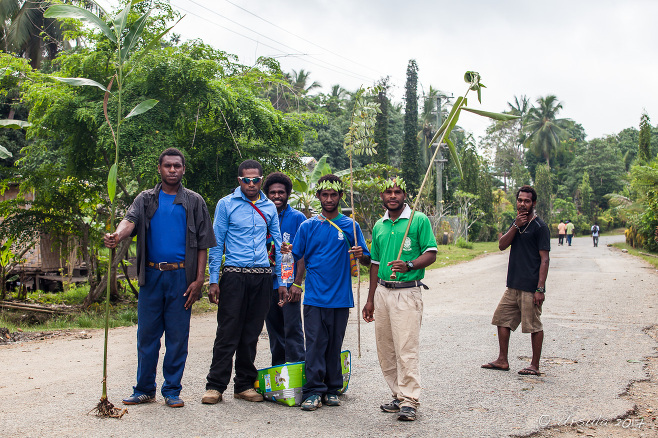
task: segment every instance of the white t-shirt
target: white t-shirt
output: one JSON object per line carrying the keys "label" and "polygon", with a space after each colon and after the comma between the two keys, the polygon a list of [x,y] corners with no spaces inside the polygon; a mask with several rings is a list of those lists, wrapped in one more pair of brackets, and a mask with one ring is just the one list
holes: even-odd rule
{"label": "white t-shirt", "polygon": [[598,237],[599,235],[599,226],[595,225],[594,224],[591,228],[592,236],[594,237]]}

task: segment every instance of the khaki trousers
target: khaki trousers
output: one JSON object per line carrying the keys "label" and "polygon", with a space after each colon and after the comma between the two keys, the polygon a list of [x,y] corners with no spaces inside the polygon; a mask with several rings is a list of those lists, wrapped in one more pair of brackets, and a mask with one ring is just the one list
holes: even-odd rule
{"label": "khaki trousers", "polygon": [[419,369],[419,337],[422,319],[423,305],[420,287],[393,289],[378,285],[375,294],[374,302],[375,308],[375,331],[378,356],[383,375],[392,392],[393,398],[397,398],[402,406],[418,407],[421,389]]}

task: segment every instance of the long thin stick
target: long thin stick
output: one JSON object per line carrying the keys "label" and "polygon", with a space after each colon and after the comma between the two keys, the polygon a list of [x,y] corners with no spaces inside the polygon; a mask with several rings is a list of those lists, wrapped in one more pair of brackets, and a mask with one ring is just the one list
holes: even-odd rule
{"label": "long thin stick", "polygon": [[[353,187],[353,181],[354,179],[353,174],[352,153],[349,154],[350,160],[350,193],[352,213],[353,225],[353,233],[355,241],[355,247],[357,244],[356,218],[353,195],[354,192]],[[357,309],[361,309],[360,302],[360,264],[359,259],[355,257],[357,272]],[[358,357],[361,358],[361,343],[360,322],[361,318],[358,317],[358,311],[357,314],[357,345]]]}
{"label": "long thin stick", "polygon": [[[433,162],[441,147],[437,146],[435,151],[430,160],[430,164],[429,165],[413,205],[412,210],[399,251],[398,255],[396,260],[400,260],[403,251],[404,243],[408,235],[409,230],[421,196],[422,192],[431,172]],[[448,132],[448,128],[451,124],[452,120],[458,115],[459,111],[457,109],[446,123],[446,128],[443,132],[438,143],[441,144]],[[462,102],[464,102],[472,84],[469,84],[469,87],[463,97]],[[438,130],[430,143],[430,145],[434,144],[436,138],[439,134]],[[391,275],[391,279],[396,279],[396,274],[394,271]]]}

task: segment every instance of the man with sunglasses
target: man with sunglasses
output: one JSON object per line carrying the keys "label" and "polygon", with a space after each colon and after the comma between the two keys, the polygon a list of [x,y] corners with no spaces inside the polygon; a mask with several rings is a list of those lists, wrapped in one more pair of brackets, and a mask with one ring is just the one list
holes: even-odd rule
{"label": "man with sunglasses", "polygon": [[132,236],[137,236],[137,272],[139,286],[137,344],[138,355],[137,382],[130,397],[123,400],[123,404],[130,405],[154,402],[156,390],[156,373],[162,336],[164,332],[166,349],[163,362],[164,383],[161,389],[166,405],[172,407],[181,407],[185,405],[179,395],[182,388],[181,381],[187,357],[191,310],[192,304],[199,299],[204,281],[208,249],[216,244],[207,207],[202,197],[180,184],[185,173],[185,159],[181,151],[175,148],[168,148],[160,154],[157,170],[162,180],[154,188],[141,192],[134,201],[114,233],[104,235],[104,244],[109,248],[115,248],[119,242]]}
{"label": "man with sunglasses", "polygon": [[[273,288],[272,276],[273,268],[279,280],[281,275],[281,239],[277,209],[261,190],[262,180],[262,167],[256,160],[245,160],[238,168],[238,187],[229,195],[219,200],[216,207],[213,225],[217,246],[210,251],[209,258],[210,283],[209,290],[209,301],[218,304],[217,319],[218,323],[211,364],[207,379],[206,390],[202,398],[202,403],[215,404],[222,400],[223,393],[227,387],[231,376],[233,360],[235,355],[234,397],[253,402],[263,402],[263,396],[256,392],[253,385],[257,377],[257,370],[254,364],[257,344],[270,304],[270,295]],[[276,261],[272,267],[268,256],[267,239],[270,234],[273,241]],[[286,286],[279,286],[279,305],[283,305],[287,298]],[[223,256],[225,256],[221,276],[220,271]]]}

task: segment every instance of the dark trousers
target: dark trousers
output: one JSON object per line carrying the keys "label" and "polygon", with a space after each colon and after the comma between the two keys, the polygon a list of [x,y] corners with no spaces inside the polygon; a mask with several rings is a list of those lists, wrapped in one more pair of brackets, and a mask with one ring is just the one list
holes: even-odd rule
{"label": "dark trousers", "polygon": [[568,234],[566,235],[568,246],[571,246],[573,235],[574,234]]}
{"label": "dark trousers", "polygon": [[563,245],[564,241],[565,234],[559,234],[558,237],[559,241],[558,239],[558,245]]}
{"label": "dark trousers", "polygon": [[163,271],[147,268],[145,275],[146,284],[140,288],[138,303],[138,317],[137,346],[138,354],[137,385],[133,387],[133,392],[138,395],[144,394],[155,395],[156,389],[156,374],[162,335],[165,334],[165,345],[166,349],[163,364],[164,383],[161,389],[162,396],[179,396],[182,387],[181,382],[188,352],[189,331],[191,311],[184,308],[187,297],[183,296],[187,288],[185,270]]}
{"label": "dark trousers", "polygon": [[223,393],[229,383],[235,354],[235,392],[239,393],[253,387],[257,376],[257,370],[254,364],[258,339],[263,327],[264,320],[269,308],[269,296],[272,289],[272,279],[270,274],[253,274],[225,272],[222,277],[219,284],[220,291],[217,318],[218,325],[214,344],[212,361],[207,378],[206,389],[214,389]]}
{"label": "dark trousers", "polygon": [[598,246],[599,238],[599,236],[593,236],[593,246],[596,247]]}
{"label": "dark trousers", "polygon": [[266,325],[269,339],[272,358],[272,366],[283,364],[287,362],[300,362],[305,360],[304,337],[301,314],[301,301],[293,302],[288,302],[282,307],[278,306],[279,298],[278,289],[272,289],[269,310],[266,320]]}
{"label": "dark trousers", "polygon": [[324,308],[304,305],[304,325],[306,340],[306,383],[303,387],[303,400],[312,395],[338,394],[343,385],[342,371],[340,354],[349,316],[349,308]]}

